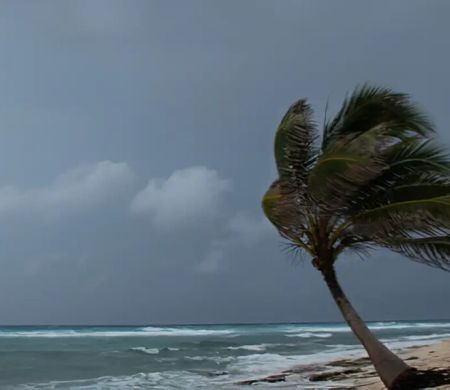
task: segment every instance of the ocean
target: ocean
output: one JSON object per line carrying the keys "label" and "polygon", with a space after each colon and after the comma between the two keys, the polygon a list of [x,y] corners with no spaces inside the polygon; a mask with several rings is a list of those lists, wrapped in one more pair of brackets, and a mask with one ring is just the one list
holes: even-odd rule
{"label": "ocean", "polygon": [[[304,323],[298,324],[231,325],[162,326],[78,326],[0,327],[0,389],[7,389],[240,389],[244,387],[236,385],[238,381],[272,374],[299,364],[309,365],[349,356],[359,356],[363,352],[346,325],[339,323]],[[394,321],[390,322],[371,322],[368,326],[385,342],[394,349],[426,344],[450,337],[450,321]],[[317,384],[309,387],[306,377],[299,376],[290,388],[319,388]],[[256,385],[255,388],[286,388],[286,383]]]}

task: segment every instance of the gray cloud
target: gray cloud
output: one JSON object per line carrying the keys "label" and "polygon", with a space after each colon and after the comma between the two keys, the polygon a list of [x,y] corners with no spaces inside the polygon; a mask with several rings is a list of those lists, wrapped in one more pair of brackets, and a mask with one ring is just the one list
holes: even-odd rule
{"label": "gray cloud", "polygon": [[131,204],[131,213],[141,215],[149,215],[154,222],[155,226],[163,228],[171,228],[212,218],[219,212],[222,195],[232,187],[229,180],[220,177],[216,171],[203,166],[195,166],[174,171],[167,179],[151,179],[145,188],[134,197]]}
{"label": "gray cloud", "polygon": [[100,205],[129,189],[135,178],[134,174],[126,163],[116,163],[109,161],[102,161],[97,163],[81,165],[60,175],[48,186],[32,188],[20,188],[10,185],[0,187],[0,215],[23,214],[36,214],[41,217],[60,217],[67,214],[81,212]]}

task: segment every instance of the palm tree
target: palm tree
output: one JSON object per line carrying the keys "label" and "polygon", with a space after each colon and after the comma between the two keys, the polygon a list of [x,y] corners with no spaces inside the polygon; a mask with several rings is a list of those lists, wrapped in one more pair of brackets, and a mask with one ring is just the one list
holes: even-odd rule
{"label": "palm tree", "polygon": [[290,107],[277,129],[275,139],[275,158],[279,177],[270,187],[263,197],[262,205],[266,216],[293,248],[311,256],[313,266],[320,271],[342,315],[367,352],[380,378],[388,389],[402,389],[415,371],[379,341],[368,328],[350,303],[338,282],[334,264],[343,251],[355,251],[365,253],[371,248],[382,247],[402,254],[415,261],[450,271],[450,158],[432,139],[434,132],[432,124],[407,95],[382,88],[364,86],[354,90],[333,119],[324,125],[322,140],[319,144],[316,126],[312,119],[312,110],[305,100],[299,100]]}

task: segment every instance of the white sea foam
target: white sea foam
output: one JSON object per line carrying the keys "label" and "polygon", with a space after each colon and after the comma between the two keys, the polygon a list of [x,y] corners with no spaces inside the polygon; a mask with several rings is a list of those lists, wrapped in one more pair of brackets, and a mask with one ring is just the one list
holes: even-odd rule
{"label": "white sea foam", "polygon": [[157,354],[160,352],[158,348],[154,348],[138,347],[134,347],[129,349],[132,351],[135,351],[140,352],[145,354],[149,354],[152,355]]}
{"label": "white sea foam", "polygon": [[215,382],[200,375],[186,371],[165,371],[167,372],[139,373],[133,375],[115,376],[105,376],[96,378],[88,379],[65,381],[54,381],[43,383],[35,383],[23,385],[21,388],[26,389],[75,389],[89,390],[100,389],[125,389],[148,388],[157,390],[194,388],[199,386],[204,387],[210,385]]}
{"label": "white sea foam", "polygon": [[426,329],[433,328],[450,328],[450,322],[439,322],[441,323],[433,322],[421,322],[407,323],[397,322],[399,323],[393,322],[379,322],[377,323],[369,324],[370,329],[410,329],[418,329],[422,328]]}
{"label": "white sea foam", "polygon": [[150,327],[142,328],[142,332],[149,336],[204,336],[231,335],[235,333],[235,331],[228,329],[212,329],[190,328],[170,328]]}
{"label": "white sea foam", "polygon": [[[88,379],[65,381],[53,381],[42,383],[34,383],[21,386],[22,389],[78,389],[83,390],[106,389],[126,389],[149,388],[156,390],[178,389],[177,390],[204,388],[207,389],[242,390],[242,386],[236,384],[237,377],[231,377],[227,374],[222,375],[215,377],[209,377],[182,370],[180,371],[169,371],[149,373],[139,373],[131,375],[115,376],[106,376]],[[349,384],[325,382],[312,384],[305,378],[288,378],[287,383],[277,384],[271,384],[270,388],[284,387],[292,385],[294,388],[311,389],[328,389],[332,386],[334,388],[348,388]],[[238,379],[248,379],[248,376],[242,376]],[[268,389],[269,385],[263,387]]]}
{"label": "white sea foam", "polygon": [[303,356],[293,356],[270,353],[264,353],[262,354],[254,354],[237,357],[235,362],[231,364],[227,367],[231,372],[248,375],[261,374],[265,374],[271,372],[275,372],[281,369],[285,369],[297,364],[305,357]]}
{"label": "white sea foam", "polygon": [[[436,334],[432,335],[403,336],[391,339],[385,338],[380,339],[380,341],[387,345],[389,348],[397,351],[413,347],[418,347],[433,344],[450,337],[450,334]],[[340,353],[345,355],[349,352],[353,353],[358,351],[362,353],[364,351],[361,345],[335,344],[330,344],[326,346],[330,348],[328,352],[333,354],[335,353]]]}
{"label": "white sea foam", "polygon": [[231,356],[185,356],[185,359],[195,361],[212,361],[218,364],[223,363],[227,363],[231,362],[236,359],[235,357]]}
{"label": "white sea foam", "polygon": [[436,333],[437,334],[424,335],[420,335],[414,336],[416,335],[410,336],[404,336],[403,338],[407,340],[419,340],[438,339],[445,339],[450,337],[450,333],[444,333],[440,334]]}
{"label": "white sea foam", "polygon": [[[133,375],[115,376],[105,376],[96,378],[88,379],[65,381],[54,381],[42,383],[34,383],[21,386],[22,389],[75,389],[83,390],[106,389],[133,389],[150,388],[154,390],[160,390],[175,389],[180,390],[201,388],[208,389],[241,390],[242,386],[236,384],[236,379],[232,379],[226,374],[222,376],[214,378],[209,378],[201,375],[186,371],[164,371],[166,372],[143,373],[138,373]],[[287,378],[289,383],[279,384],[271,384],[270,388],[285,387],[291,384],[297,389],[299,385],[303,389],[328,389],[332,386],[334,388],[348,388],[348,384],[325,382],[312,384],[307,379],[295,378],[293,382],[291,378]]]}
{"label": "white sea foam", "polygon": [[0,337],[34,337],[38,338],[91,337],[147,337],[170,336],[180,336],[193,337],[198,336],[202,337],[209,336],[224,336],[236,334],[233,330],[227,330],[184,328],[177,328],[147,327],[142,328],[118,330],[97,330],[93,329],[87,330],[60,329],[44,330],[22,330],[18,331],[14,330],[0,330]]}
{"label": "white sea foam", "polygon": [[290,334],[286,336],[289,337],[294,337],[309,338],[313,337],[322,338],[328,338],[332,336],[332,333],[322,333],[316,332],[318,333],[312,332],[301,332],[303,333]]}
{"label": "white sea foam", "polygon": [[[236,374],[245,374],[253,377],[262,376],[292,367],[302,365],[314,365],[340,359],[357,358],[366,355],[361,345],[337,344],[329,344],[328,350],[306,355],[285,355],[270,353],[255,354],[237,357],[235,361],[228,365],[227,370]],[[448,338],[449,334],[442,334],[440,335],[429,335],[437,338],[425,337],[416,339],[412,336],[408,339],[399,339],[383,340],[391,349],[398,350],[416,346],[428,345],[437,342],[442,339]],[[301,387],[306,389],[307,387]]]}
{"label": "white sea foam", "polygon": [[[410,322],[412,323],[404,322],[376,322],[372,323],[368,323],[368,327],[373,330],[389,330],[412,329],[448,328],[450,331],[450,322]],[[338,333],[351,332],[351,330],[346,324],[334,324],[326,325],[328,324],[313,326],[300,324],[296,325],[288,325],[284,330],[288,333],[300,333],[304,332],[315,333]]]}
{"label": "white sea foam", "polygon": [[386,344],[390,348],[396,350],[406,349],[407,348],[424,346],[436,343],[444,339],[446,339],[449,337],[437,337],[432,339],[424,337],[420,338],[417,335],[417,338],[413,339],[400,338],[392,340],[393,339],[381,339],[382,342]]}
{"label": "white sea foam", "polygon": [[295,366],[317,364],[345,357],[360,357],[363,353],[362,349],[357,347],[345,349],[338,348],[323,352],[306,355],[284,355],[272,353],[255,354],[237,357],[235,361],[230,364],[227,368],[230,372],[234,372],[249,375],[262,375],[279,371]]}
{"label": "white sea foam", "polygon": [[270,344],[260,344],[256,345],[249,345],[233,346],[227,347],[227,349],[232,350],[238,350],[257,351],[265,351],[268,346],[270,346]]}

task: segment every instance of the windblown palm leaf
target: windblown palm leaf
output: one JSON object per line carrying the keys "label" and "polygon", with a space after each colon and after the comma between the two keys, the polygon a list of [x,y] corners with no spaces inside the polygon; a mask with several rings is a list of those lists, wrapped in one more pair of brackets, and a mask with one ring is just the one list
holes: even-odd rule
{"label": "windblown palm leaf", "polygon": [[[323,245],[327,246],[328,261],[332,263],[337,259],[337,253],[347,249],[364,249],[378,245],[400,252],[417,261],[421,259],[426,264],[442,268],[450,268],[450,260],[447,246],[443,244],[428,246],[423,250],[411,251],[412,245],[416,248],[421,244],[417,241],[387,245],[387,241],[381,244],[380,237],[402,237],[406,240],[421,234],[422,240],[431,239],[434,234],[448,234],[450,230],[450,160],[446,152],[432,140],[433,128],[429,120],[410,99],[408,95],[377,87],[364,86],[357,89],[346,100],[334,119],[325,125],[321,149],[316,147],[316,134],[311,109],[305,100],[300,100],[289,109],[278,127],[275,142],[275,157],[279,174],[276,187],[278,192],[277,205],[269,211],[267,207],[273,188],[268,193],[263,203],[266,214],[283,236],[305,248],[316,257],[323,254]],[[436,261],[430,261],[430,254],[436,254]]]}
{"label": "windblown palm leaf", "polygon": [[388,89],[365,85],[360,88],[356,89],[350,97],[346,99],[338,114],[325,127],[322,149],[332,148],[335,143],[350,143],[371,132],[375,135],[382,134],[382,138],[389,137],[403,139],[411,132],[426,137],[432,130],[432,125],[428,118],[410,101],[408,95],[394,92]]}
{"label": "windblown palm leaf", "polygon": [[305,100],[299,100],[291,106],[283,118],[277,129],[274,145],[275,147],[275,157],[280,179],[290,184],[285,188],[302,195],[306,189],[306,181],[309,171],[317,156],[315,145],[317,137],[315,126],[312,120],[312,110]]}
{"label": "windblown palm leaf", "polygon": [[402,254],[412,259],[428,265],[446,270],[450,270],[448,266],[448,258],[450,258],[450,238],[447,234],[446,236],[438,236],[423,238],[399,238],[379,239],[378,244],[392,250]]}

